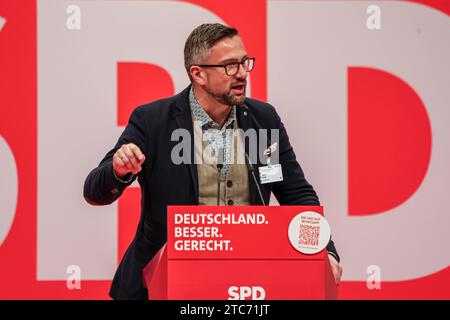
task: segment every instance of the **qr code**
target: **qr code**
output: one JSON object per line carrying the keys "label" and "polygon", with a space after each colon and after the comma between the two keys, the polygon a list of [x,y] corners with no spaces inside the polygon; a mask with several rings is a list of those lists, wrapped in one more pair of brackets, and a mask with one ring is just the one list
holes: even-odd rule
{"label": "qr code", "polygon": [[319,241],[320,226],[300,225],[300,234],[299,245],[310,246],[317,246]]}

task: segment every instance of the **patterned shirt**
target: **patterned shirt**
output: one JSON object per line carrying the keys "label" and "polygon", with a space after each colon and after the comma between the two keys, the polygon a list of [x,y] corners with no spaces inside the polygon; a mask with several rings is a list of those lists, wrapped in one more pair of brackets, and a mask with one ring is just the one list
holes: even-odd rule
{"label": "patterned shirt", "polygon": [[195,121],[199,122],[202,129],[203,134],[207,141],[212,151],[213,157],[220,163],[222,161],[223,165],[221,172],[222,174],[227,175],[230,169],[232,140],[233,136],[233,125],[236,118],[236,107],[234,106],[222,128],[212,119],[198,102],[193,91],[193,87],[191,87],[189,95],[190,109]]}

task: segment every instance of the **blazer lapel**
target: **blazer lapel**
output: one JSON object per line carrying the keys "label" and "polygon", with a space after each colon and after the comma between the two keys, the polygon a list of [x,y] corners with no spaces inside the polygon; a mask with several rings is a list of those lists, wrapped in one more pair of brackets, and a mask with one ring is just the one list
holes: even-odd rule
{"label": "blazer lapel", "polygon": [[175,115],[176,120],[178,127],[184,129],[188,131],[190,135],[190,143],[191,147],[190,158],[190,163],[187,165],[191,175],[192,185],[194,189],[195,197],[195,203],[198,204],[199,195],[198,182],[198,176],[196,164],[194,162],[194,156],[195,152],[194,145],[194,136],[192,120],[192,116],[190,111],[189,100],[189,93],[191,86],[189,86],[179,94],[176,102]]}

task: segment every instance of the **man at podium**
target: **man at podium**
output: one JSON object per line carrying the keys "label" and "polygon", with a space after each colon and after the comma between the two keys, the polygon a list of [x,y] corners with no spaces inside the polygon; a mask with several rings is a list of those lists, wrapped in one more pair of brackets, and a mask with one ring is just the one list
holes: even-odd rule
{"label": "man at podium", "polygon": [[[92,205],[106,205],[114,202],[136,178],[141,186],[141,216],[134,239],[128,248],[118,268],[111,286],[110,296],[115,299],[148,299],[148,293],[142,282],[142,270],[167,240],[166,210],[168,205],[267,205],[272,192],[281,205],[319,205],[319,200],[313,188],[307,181],[290,144],[287,132],[272,105],[246,97],[247,76],[255,66],[255,57],[249,56],[237,29],[219,24],[202,24],[192,31],[184,46],[184,62],[191,84],[177,95],[141,106],[134,110],[125,129],[114,146],[87,177],[84,186],[84,198]],[[334,243],[330,240],[327,249],[336,282],[339,283],[342,270]],[[256,141],[236,138],[236,132],[252,132],[257,132]],[[253,147],[261,145],[260,140],[264,139],[264,150],[255,151]]]}

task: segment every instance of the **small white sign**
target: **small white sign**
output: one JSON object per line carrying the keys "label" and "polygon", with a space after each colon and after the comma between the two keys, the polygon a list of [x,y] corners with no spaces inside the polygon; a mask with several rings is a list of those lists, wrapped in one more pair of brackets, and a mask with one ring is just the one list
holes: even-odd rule
{"label": "small white sign", "polygon": [[310,211],[306,211],[299,214],[293,218],[289,226],[288,233],[289,239],[293,247],[300,252],[307,254],[316,254],[326,247],[331,237],[331,230],[327,221],[323,216],[316,212]]}
{"label": "small white sign", "polygon": [[283,181],[283,177],[281,164],[277,164],[275,165],[271,165],[259,167],[260,180],[261,184],[272,183],[280,181]]}

